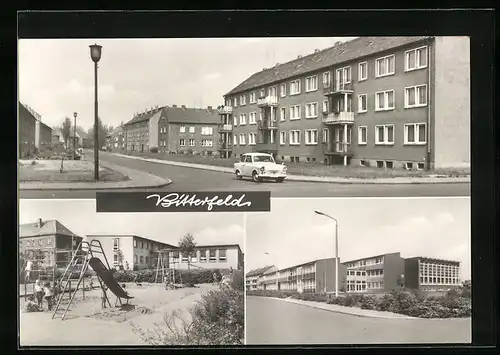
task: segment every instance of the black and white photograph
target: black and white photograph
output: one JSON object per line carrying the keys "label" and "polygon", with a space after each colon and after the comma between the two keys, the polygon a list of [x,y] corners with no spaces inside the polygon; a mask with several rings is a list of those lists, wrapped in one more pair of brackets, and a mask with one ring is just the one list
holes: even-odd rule
{"label": "black and white photograph", "polygon": [[436,344],[440,343],[471,344],[472,338],[470,198],[342,199],[272,199],[272,212],[249,214],[247,218],[245,275],[246,291],[246,344],[251,345],[329,344]]}
{"label": "black and white photograph", "polygon": [[19,39],[19,178],[20,198],[95,198],[96,191],[114,190],[119,191],[213,191],[260,190],[271,191],[272,197],[341,197],[470,196],[470,45],[468,37],[431,36],[389,37],[354,37],[187,38],[153,39]]}
{"label": "black and white photograph", "polygon": [[200,213],[96,213],[95,200],[37,200],[20,200],[19,223],[19,330],[21,346],[110,346],[169,345],[173,346],[244,345],[244,214],[235,212],[214,214]]}

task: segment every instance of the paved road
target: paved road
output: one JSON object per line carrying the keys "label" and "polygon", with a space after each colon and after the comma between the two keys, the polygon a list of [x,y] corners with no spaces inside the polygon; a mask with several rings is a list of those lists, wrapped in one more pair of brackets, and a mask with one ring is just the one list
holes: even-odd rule
{"label": "paved road", "polygon": [[280,345],[297,344],[383,344],[430,343],[471,343],[471,319],[441,319],[437,320],[429,319],[381,319],[360,317],[332,312],[273,299],[248,296],[246,300],[246,344],[251,345],[257,345],[276,344]]}
{"label": "paved road", "polygon": [[[121,157],[108,153],[103,152],[99,154],[101,160],[150,173],[159,176],[169,178],[174,182],[170,185],[159,190],[166,191],[199,191],[203,190],[222,191],[266,190],[271,192],[271,197],[407,197],[440,196],[470,196],[470,184],[463,183],[453,184],[376,185],[336,184],[324,183],[286,181],[282,183],[269,182],[255,183],[249,180],[236,180],[233,175],[226,173],[160,164]],[[79,191],[20,191],[20,198],[95,198],[95,190]],[[129,190],[125,191],[151,191],[149,190]]]}

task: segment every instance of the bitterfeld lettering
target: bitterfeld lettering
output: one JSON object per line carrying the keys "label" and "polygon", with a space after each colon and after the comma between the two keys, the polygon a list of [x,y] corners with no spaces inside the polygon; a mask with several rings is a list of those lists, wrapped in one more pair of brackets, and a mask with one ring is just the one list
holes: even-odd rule
{"label": "bitterfeld lettering", "polygon": [[171,193],[162,197],[158,194],[148,195],[145,199],[156,198],[156,206],[160,206],[166,208],[173,206],[177,207],[182,206],[207,206],[207,210],[209,211],[213,210],[213,206],[221,206],[240,207],[251,206],[252,202],[250,201],[244,201],[245,195],[244,193],[238,198],[233,197],[233,195],[229,195],[224,199],[218,197],[220,196],[215,196],[211,198],[206,197],[203,199],[196,198],[196,194],[192,195],[186,194]]}

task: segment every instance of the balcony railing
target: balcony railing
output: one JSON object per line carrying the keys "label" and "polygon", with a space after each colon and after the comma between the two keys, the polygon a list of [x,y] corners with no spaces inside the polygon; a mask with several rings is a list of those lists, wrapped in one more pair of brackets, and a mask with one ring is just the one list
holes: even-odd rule
{"label": "balcony railing", "polygon": [[220,114],[232,114],[233,112],[233,107],[229,106],[221,106],[223,107],[219,107],[218,112]]}
{"label": "balcony railing", "polygon": [[352,93],[353,91],[353,84],[351,83],[335,83],[335,84],[323,87],[323,91],[325,96],[331,95],[335,95],[345,93]]}
{"label": "balcony railing", "polygon": [[324,124],[350,124],[354,123],[354,112],[345,111],[342,111],[338,112],[332,112],[328,113],[324,116],[322,120]]}
{"label": "balcony railing", "polygon": [[220,127],[220,132],[231,132],[233,130],[233,126],[230,124],[221,124]]}
{"label": "balcony railing", "polygon": [[277,129],[277,120],[270,121],[272,120],[268,119],[262,119],[264,120],[260,120],[257,122],[257,126],[259,130],[272,130]]}
{"label": "balcony railing", "polygon": [[340,155],[352,155],[352,145],[349,143],[344,142],[340,141],[336,141],[332,142],[329,142],[325,150],[325,154]]}
{"label": "balcony railing", "polygon": [[278,97],[276,96],[268,96],[260,98],[257,100],[257,104],[259,107],[270,106],[277,106],[278,104]]}

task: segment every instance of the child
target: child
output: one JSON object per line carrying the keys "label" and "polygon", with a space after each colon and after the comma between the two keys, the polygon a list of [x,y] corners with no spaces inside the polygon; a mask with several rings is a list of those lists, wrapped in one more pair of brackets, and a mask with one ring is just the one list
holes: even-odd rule
{"label": "child", "polygon": [[102,301],[102,308],[106,308],[106,299],[107,301],[106,293],[107,287],[104,285],[103,284],[102,291],[101,299]]}
{"label": "child", "polygon": [[37,279],[35,282],[34,291],[38,307],[42,308],[43,298],[44,294],[42,286],[40,284],[40,280]]}
{"label": "child", "polygon": [[45,298],[47,302],[48,306],[48,311],[51,311],[52,309],[52,303],[53,291],[51,287],[50,282],[46,282],[44,285],[44,288]]}

